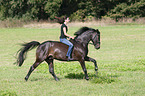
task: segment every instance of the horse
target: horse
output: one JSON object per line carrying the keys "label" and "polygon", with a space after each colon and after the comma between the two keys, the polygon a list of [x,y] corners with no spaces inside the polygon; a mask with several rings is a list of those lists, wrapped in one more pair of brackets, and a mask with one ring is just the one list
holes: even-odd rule
{"label": "horse", "polygon": [[[66,52],[67,54],[68,45],[66,45],[58,41],[54,41],[48,40],[50,41],[46,41],[40,44],[38,41],[30,41],[32,42],[22,44],[23,47],[19,50],[17,51],[17,55],[18,55],[16,63],[19,65],[17,66],[22,66],[26,57],[27,52],[36,47],[37,47],[36,52],[36,59],[34,63],[30,68],[25,78],[26,82],[27,81],[30,75],[34,70],[39,65],[44,61],[45,61],[48,63],[49,67],[49,71],[50,73],[57,82],[60,79],[55,75],[54,71],[54,67],[53,63],[54,59],[62,61],[67,61]],[[73,44],[74,45],[73,49],[72,54],[71,53],[73,60],[71,61],[78,61],[80,64],[83,70],[85,75],[85,79],[88,80],[89,80],[88,73],[87,75],[87,70],[85,66],[85,61],[90,61],[94,63],[95,67],[95,71],[99,70],[98,69],[98,68],[96,60],[88,56],[88,45],[91,40],[93,45],[94,45],[95,49],[99,49],[100,47],[100,31],[97,29],[95,29],[87,27],[82,27],[81,29],[74,33],[75,37],[74,39],[70,39],[70,40]]]}

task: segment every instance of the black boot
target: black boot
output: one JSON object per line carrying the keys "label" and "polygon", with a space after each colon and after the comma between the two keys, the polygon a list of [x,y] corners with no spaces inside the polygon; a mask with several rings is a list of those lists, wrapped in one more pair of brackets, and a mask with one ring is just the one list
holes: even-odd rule
{"label": "black boot", "polygon": [[72,61],[73,59],[74,58],[68,57],[67,61]]}

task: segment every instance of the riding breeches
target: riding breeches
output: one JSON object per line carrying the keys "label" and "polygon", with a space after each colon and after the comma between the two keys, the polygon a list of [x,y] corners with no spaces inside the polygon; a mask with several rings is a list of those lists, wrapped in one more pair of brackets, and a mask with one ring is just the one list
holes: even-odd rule
{"label": "riding breeches", "polygon": [[72,49],[73,49],[73,45],[70,41],[65,38],[60,38],[60,42],[61,42],[69,46],[67,53],[67,55],[65,56],[71,57]]}

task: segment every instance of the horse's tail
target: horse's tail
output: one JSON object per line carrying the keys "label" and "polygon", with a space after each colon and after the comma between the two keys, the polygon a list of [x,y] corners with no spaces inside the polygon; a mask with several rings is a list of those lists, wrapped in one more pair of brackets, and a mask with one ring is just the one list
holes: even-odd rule
{"label": "horse's tail", "polygon": [[27,52],[40,45],[40,43],[36,41],[31,41],[31,42],[23,44],[21,45],[23,46],[19,51],[18,49],[17,55],[18,53],[18,57],[16,63],[20,66],[21,66],[26,58]]}

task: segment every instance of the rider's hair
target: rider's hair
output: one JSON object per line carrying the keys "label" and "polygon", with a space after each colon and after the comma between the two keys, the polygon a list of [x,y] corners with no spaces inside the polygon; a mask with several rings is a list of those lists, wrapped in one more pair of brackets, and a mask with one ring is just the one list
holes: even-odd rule
{"label": "rider's hair", "polygon": [[63,24],[68,17],[66,16],[62,17],[54,17],[56,18],[58,23]]}

